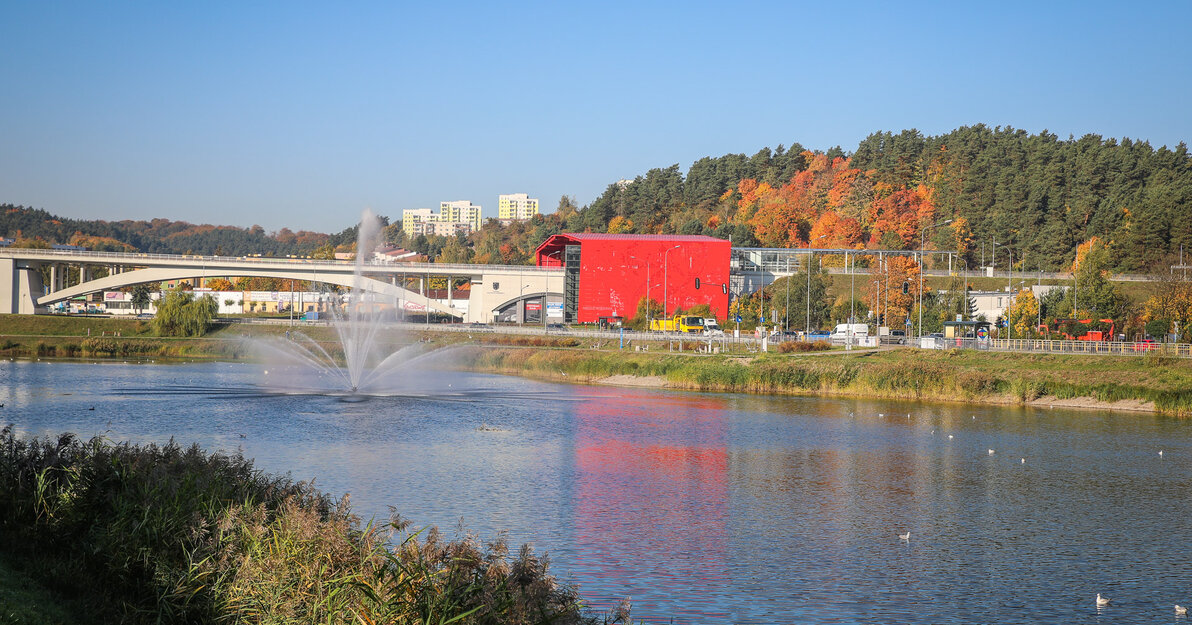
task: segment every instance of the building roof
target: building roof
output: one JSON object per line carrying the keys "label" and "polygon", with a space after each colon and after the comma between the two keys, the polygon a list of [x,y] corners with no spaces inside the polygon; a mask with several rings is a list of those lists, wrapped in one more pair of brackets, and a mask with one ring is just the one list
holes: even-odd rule
{"label": "building roof", "polygon": [[619,234],[597,233],[565,233],[561,235],[582,241],[589,240],[625,240],[658,241],[697,242],[728,242],[727,240],[701,235],[678,235],[656,234]]}

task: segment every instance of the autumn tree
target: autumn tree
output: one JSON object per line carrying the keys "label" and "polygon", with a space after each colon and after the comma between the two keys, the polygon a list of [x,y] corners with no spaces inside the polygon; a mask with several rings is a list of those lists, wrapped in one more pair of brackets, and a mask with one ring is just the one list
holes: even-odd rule
{"label": "autumn tree", "polygon": [[237,290],[231,281],[225,278],[212,278],[205,281],[205,287],[214,291],[232,291]]}
{"label": "autumn tree", "polygon": [[1034,335],[1037,327],[1040,313],[1039,303],[1030,289],[1026,288],[1019,291],[1016,295],[1007,313],[1007,318],[1014,338],[1028,338]]}

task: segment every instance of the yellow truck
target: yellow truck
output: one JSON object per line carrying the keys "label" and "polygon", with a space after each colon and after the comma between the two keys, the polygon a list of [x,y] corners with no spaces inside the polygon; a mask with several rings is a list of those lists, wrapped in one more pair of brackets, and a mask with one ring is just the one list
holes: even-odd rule
{"label": "yellow truck", "polygon": [[655,319],[650,321],[650,330],[654,331],[692,333],[703,333],[705,329],[705,321],[703,317],[688,315],[677,315],[672,319]]}

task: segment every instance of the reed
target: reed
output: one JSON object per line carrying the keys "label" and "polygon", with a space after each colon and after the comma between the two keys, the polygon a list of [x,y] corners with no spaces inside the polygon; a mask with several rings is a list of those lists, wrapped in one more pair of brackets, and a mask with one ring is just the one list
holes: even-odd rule
{"label": "reed", "polygon": [[361,523],[351,512],[347,498],[335,501],[309,484],[260,473],[241,455],[207,454],[195,446],[114,444],[98,438],[84,442],[67,433],[54,438],[21,438],[9,426],[0,431],[0,547],[3,553],[22,560],[33,575],[54,584],[91,607],[78,622],[178,623],[584,623],[617,622],[618,615],[585,614],[575,589],[557,582],[549,573],[548,562],[525,547],[511,558],[502,540],[484,544],[472,535],[448,542],[433,528],[413,532],[399,517],[381,526]]}
{"label": "reed", "polygon": [[959,350],[928,352],[905,350],[864,355],[830,354],[803,357],[795,354],[766,354],[749,358],[668,353],[632,353],[589,350],[547,350],[490,348],[476,351],[473,367],[483,371],[532,375],[554,379],[596,381],[614,375],[662,376],[669,387],[694,390],[790,394],[818,394],[907,399],[1004,403],[1027,403],[1051,396],[1061,399],[1086,398],[1108,403],[1129,400],[1153,403],[1156,413],[1192,418],[1192,363],[1160,354],[1150,359],[977,353]]}

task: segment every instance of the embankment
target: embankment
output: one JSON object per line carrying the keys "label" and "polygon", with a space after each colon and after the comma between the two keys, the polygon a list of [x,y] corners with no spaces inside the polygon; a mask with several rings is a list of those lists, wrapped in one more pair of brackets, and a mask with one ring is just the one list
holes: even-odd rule
{"label": "embankment", "polygon": [[479,371],[529,376],[560,381],[663,387],[675,389],[773,394],[820,395],[1000,404],[1030,404],[1145,411],[1180,417],[1192,417],[1192,362],[1153,355],[1138,357],[1073,356],[977,352],[969,350],[931,351],[900,349],[851,354],[840,352],[810,355],[765,354],[752,357],[630,353],[598,351],[492,347],[476,350],[473,368]]}

